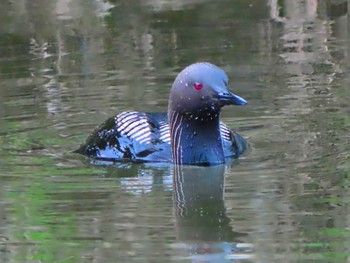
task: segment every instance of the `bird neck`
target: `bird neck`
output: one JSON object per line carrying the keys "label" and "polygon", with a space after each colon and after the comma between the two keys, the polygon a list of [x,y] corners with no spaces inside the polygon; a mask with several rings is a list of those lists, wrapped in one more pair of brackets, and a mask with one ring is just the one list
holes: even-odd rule
{"label": "bird neck", "polygon": [[196,116],[174,111],[170,113],[170,133],[173,162],[177,164],[214,165],[224,163],[224,155],[219,123],[219,112],[209,115],[198,115]]}

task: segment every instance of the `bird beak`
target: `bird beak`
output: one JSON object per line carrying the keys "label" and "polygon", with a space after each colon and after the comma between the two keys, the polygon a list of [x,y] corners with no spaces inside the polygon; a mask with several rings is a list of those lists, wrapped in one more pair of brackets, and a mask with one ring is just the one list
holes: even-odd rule
{"label": "bird beak", "polygon": [[217,97],[219,101],[222,106],[227,105],[243,105],[247,104],[247,101],[241,97],[235,94],[230,91],[226,91],[228,92],[222,92],[217,94]]}

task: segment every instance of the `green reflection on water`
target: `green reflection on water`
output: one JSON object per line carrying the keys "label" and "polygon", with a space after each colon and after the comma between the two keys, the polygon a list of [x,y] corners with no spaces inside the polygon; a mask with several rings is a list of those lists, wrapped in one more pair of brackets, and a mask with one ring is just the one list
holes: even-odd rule
{"label": "green reflection on water", "polygon": [[45,182],[40,182],[36,181],[23,189],[19,182],[18,185],[13,185],[13,190],[6,195],[12,201],[11,212],[12,220],[16,221],[16,227],[10,229],[9,234],[19,242],[23,244],[18,251],[16,256],[17,260],[34,260],[42,262],[77,262],[80,257],[77,247],[81,248],[85,246],[84,243],[73,241],[78,234],[74,212],[69,215],[58,213],[52,205],[54,200],[52,200],[49,193],[53,191],[58,186],[51,183]]}

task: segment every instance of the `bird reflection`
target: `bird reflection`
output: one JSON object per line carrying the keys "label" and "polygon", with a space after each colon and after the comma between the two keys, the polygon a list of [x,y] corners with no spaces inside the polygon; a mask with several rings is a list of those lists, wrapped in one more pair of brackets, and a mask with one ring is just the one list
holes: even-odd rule
{"label": "bird reflection", "polygon": [[[172,246],[180,260],[189,260],[193,262],[233,262],[234,260],[251,259],[254,254],[254,248],[250,243],[246,243],[249,235],[233,230],[231,220],[227,215],[224,200],[224,186],[225,170],[230,164],[206,167],[202,166],[191,166],[148,164],[117,164],[113,166],[107,166],[109,171],[108,176],[120,178],[121,190],[132,194],[132,196],[141,196],[145,200],[149,199],[149,207],[153,207],[153,197],[159,193],[174,191],[172,200],[174,220],[174,234],[176,238],[176,242]],[[159,210],[148,209],[146,213],[159,213]],[[164,194],[160,194],[159,197],[164,197]],[[157,199],[156,203],[160,203]]]}
{"label": "bird reflection", "polygon": [[224,179],[225,165],[208,167],[182,166],[174,166],[174,195],[174,211],[176,223],[176,232],[179,243],[179,247],[183,252],[183,257],[189,258],[196,262],[200,261],[211,262],[230,262],[234,259],[250,258],[252,249],[250,244],[243,243],[241,239],[247,234],[234,231],[230,225],[230,220],[227,216],[223,198],[224,188]]}

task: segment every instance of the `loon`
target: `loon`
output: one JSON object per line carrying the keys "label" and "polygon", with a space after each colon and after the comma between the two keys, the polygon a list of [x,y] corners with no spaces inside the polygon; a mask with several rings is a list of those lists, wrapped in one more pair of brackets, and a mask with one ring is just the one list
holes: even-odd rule
{"label": "loon", "polygon": [[227,125],[220,121],[220,112],[222,107],[226,105],[244,105],[248,102],[228,89],[228,78],[225,72],[219,67],[207,62],[200,62],[188,66],[178,74],[171,88],[168,105],[168,112],[158,113],[150,113],[134,111],[126,111],[108,119],[101,125],[95,129],[87,139],[75,152],[85,155],[96,160],[111,161],[151,162],[162,162],[189,165],[216,165],[224,163],[227,158],[236,158],[248,148],[248,142],[236,132],[231,130]]}

